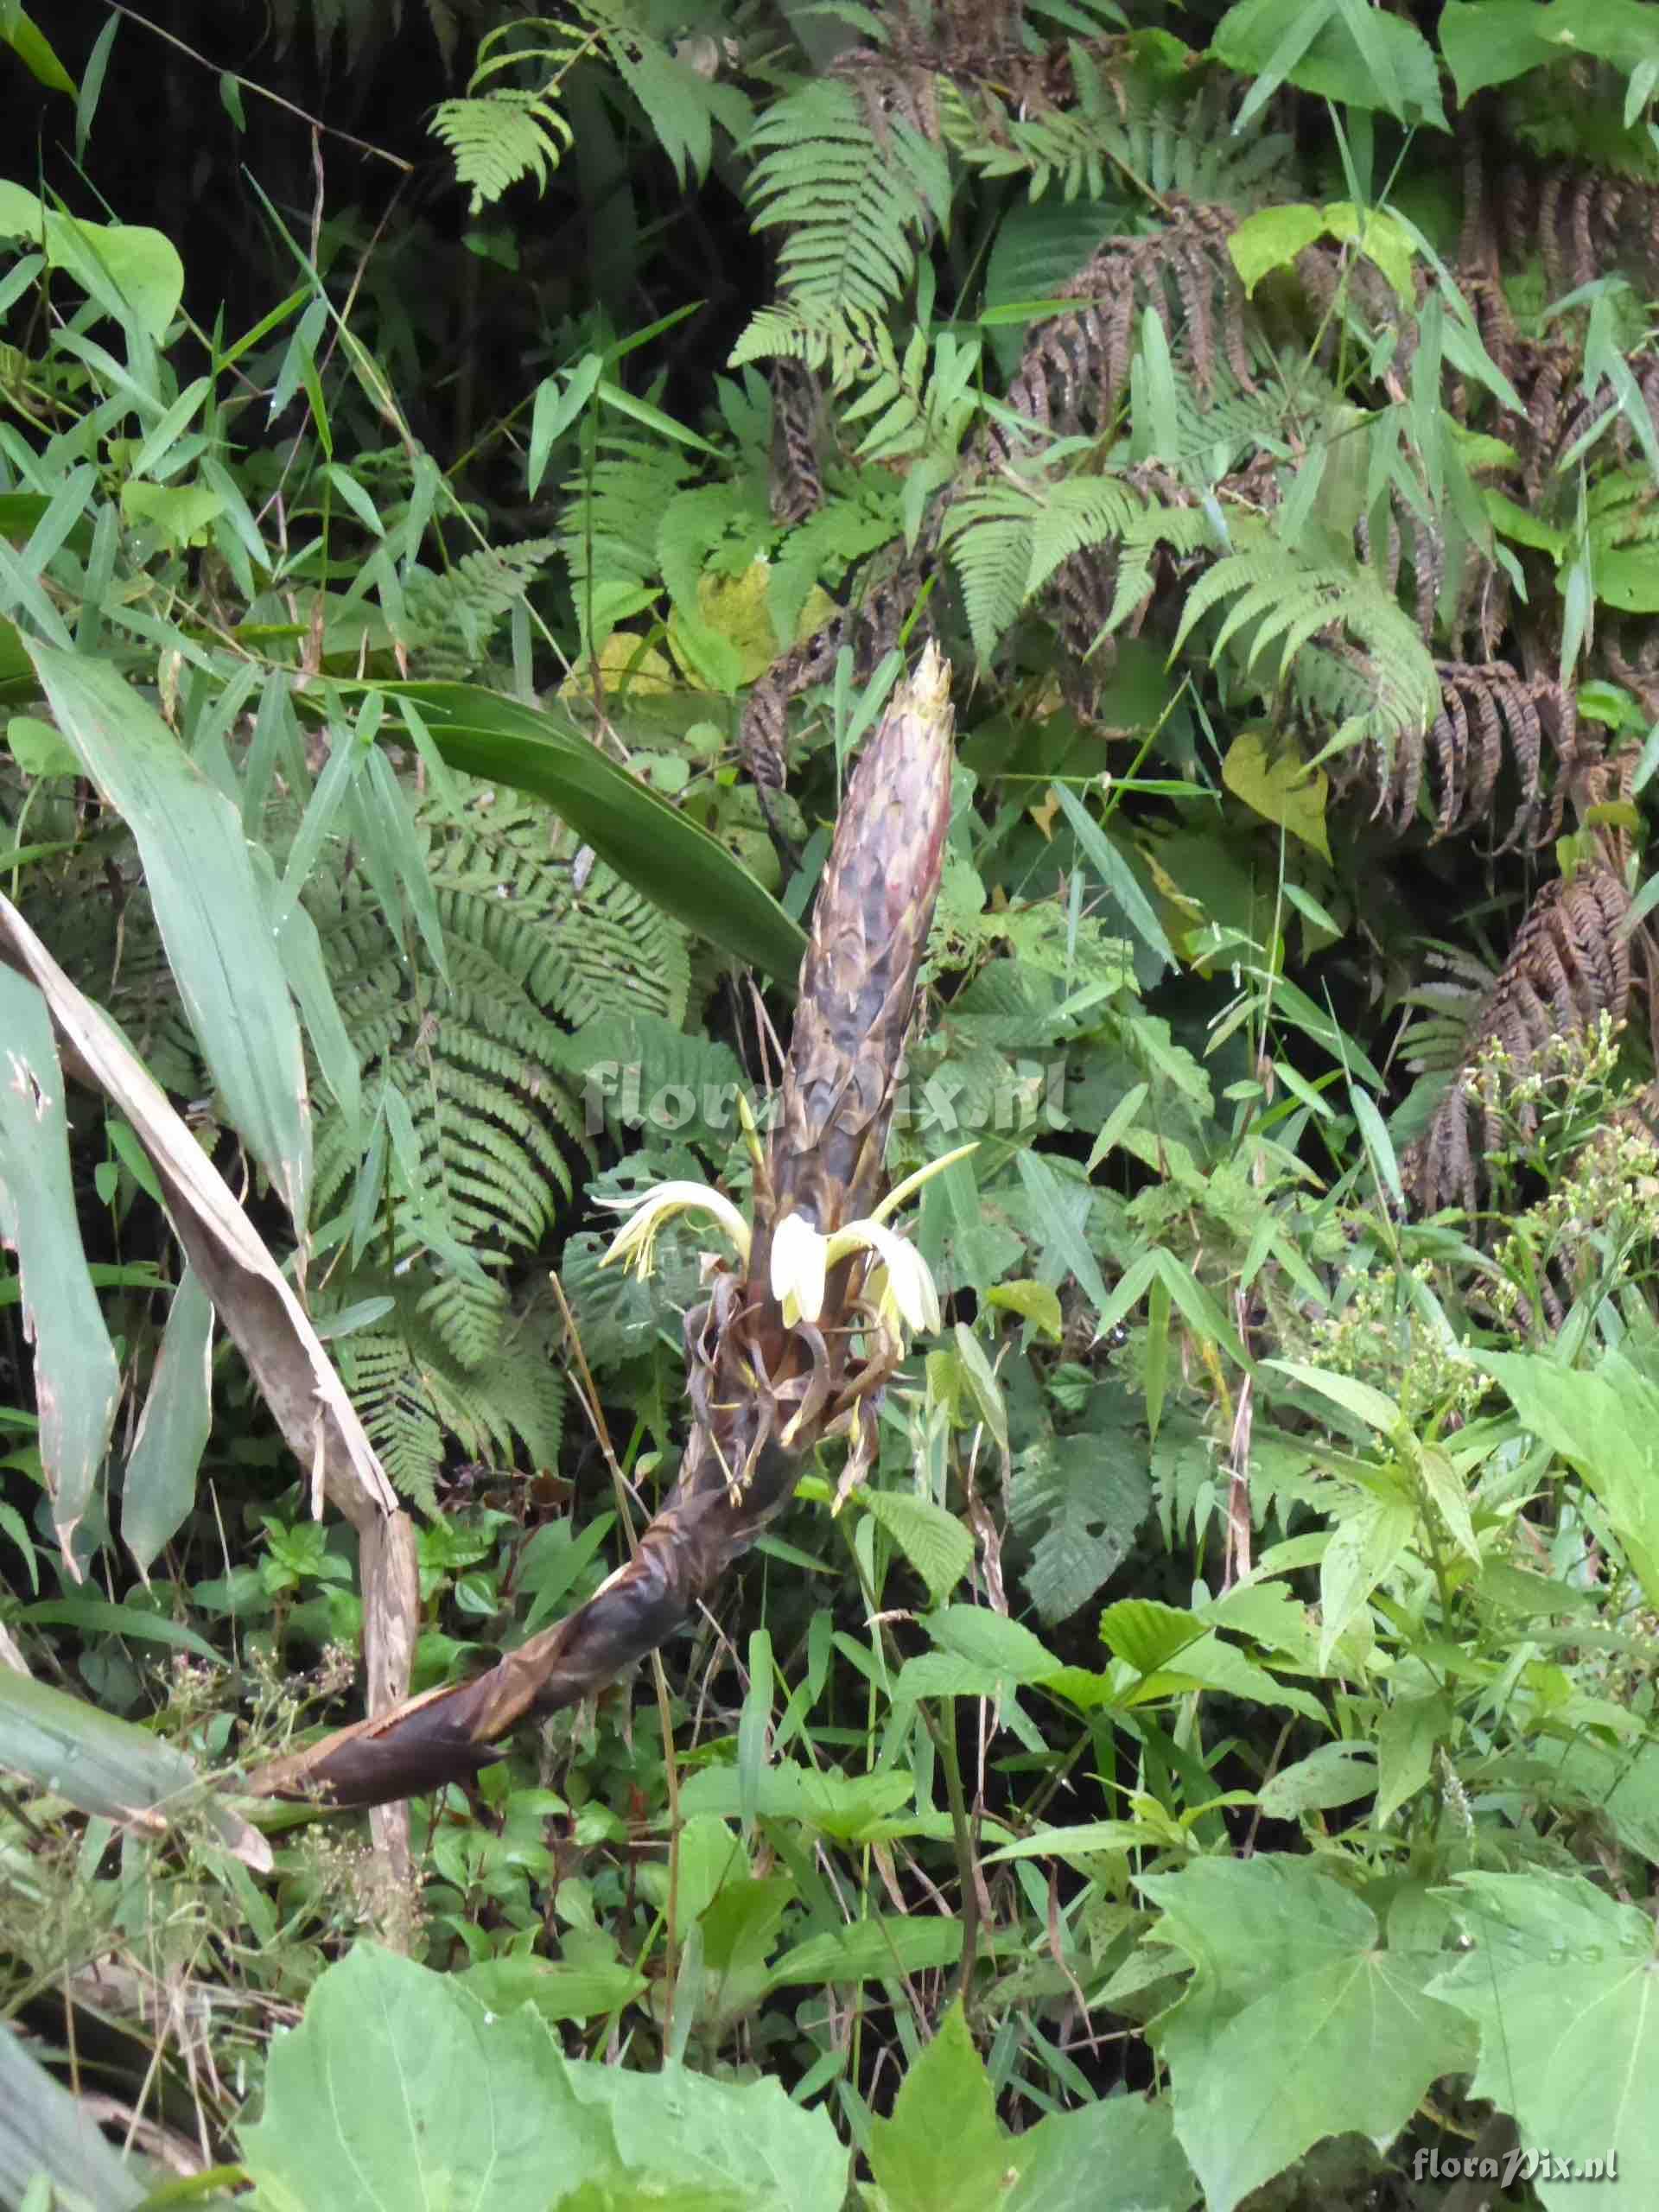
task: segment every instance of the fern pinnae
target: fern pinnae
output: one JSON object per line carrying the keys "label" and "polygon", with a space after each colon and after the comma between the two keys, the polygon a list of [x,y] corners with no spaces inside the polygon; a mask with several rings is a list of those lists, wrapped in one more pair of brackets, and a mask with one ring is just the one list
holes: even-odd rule
{"label": "fern pinnae", "polygon": [[[747,149],[760,153],[750,189],[755,228],[786,227],[779,264],[783,308],[799,317],[801,329],[828,334],[858,315],[880,322],[914,272],[917,240],[948,213],[951,182],[944,154],[907,124],[893,123],[880,141],[852,88],[837,78],[812,80],[773,105],[751,135]],[[756,358],[754,347],[741,342],[733,361]]]}

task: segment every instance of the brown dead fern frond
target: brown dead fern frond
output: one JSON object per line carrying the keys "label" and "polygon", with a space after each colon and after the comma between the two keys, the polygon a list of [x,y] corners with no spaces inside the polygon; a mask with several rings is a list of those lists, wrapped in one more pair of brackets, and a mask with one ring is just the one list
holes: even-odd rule
{"label": "brown dead fern frond", "polygon": [[1498,200],[1501,242],[1513,260],[1536,250],[1541,259],[1552,297],[1560,298],[1616,270],[1624,270],[1645,291],[1659,284],[1659,186],[1558,162],[1535,168],[1516,162],[1506,168]]}
{"label": "brown dead fern frond", "polygon": [[[1171,200],[1172,219],[1150,234],[1106,238],[1060,295],[1078,300],[1078,308],[1041,326],[1024,355],[1007,393],[1007,407],[1052,435],[1103,436],[1112,426],[1135,346],[1138,318],[1148,306],[1159,315],[1173,349],[1181,351],[1201,399],[1210,391],[1219,360],[1224,357],[1242,391],[1255,391],[1245,296],[1226,246],[1237,217],[1219,205]],[[1017,432],[998,424],[985,435],[986,459],[1008,461],[1028,447]]]}
{"label": "brown dead fern frond", "polygon": [[772,419],[768,490],[770,511],[774,524],[789,527],[800,522],[821,507],[824,495],[822,457],[826,402],[817,377],[804,363],[785,355],[773,359],[769,375]]}
{"label": "brown dead fern frond", "polygon": [[878,556],[855,580],[853,599],[821,628],[783,656],[751,687],[740,724],[739,750],[745,766],[760,793],[784,789],[787,774],[787,719],[790,704],[802,691],[832,677],[842,646],[851,647],[855,683],[867,683],[883,658],[897,647],[920,596],[925,579],[922,545],[896,566]]}
{"label": "brown dead fern frond", "polygon": [[1375,814],[1399,836],[1414,823],[1426,778],[1436,790],[1433,841],[1466,833],[1491,820],[1501,770],[1508,759],[1518,783],[1516,810],[1507,835],[1497,850],[1534,849],[1559,833],[1564,788],[1560,778],[1548,798],[1541,782],[1546,742],[1559,770],[1577,760],[1576,715],[1572,702],[1554,681],[1526,677],[1507,663],[1437,662],[1441,708],[1427,734],[1402,733],[1382,783]]}

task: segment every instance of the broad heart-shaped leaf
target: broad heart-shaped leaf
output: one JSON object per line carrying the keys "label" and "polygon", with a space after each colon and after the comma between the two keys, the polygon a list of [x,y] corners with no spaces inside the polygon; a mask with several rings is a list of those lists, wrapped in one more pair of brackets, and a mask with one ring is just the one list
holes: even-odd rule
{"label": "broad heart-shaped leaf", "polygon": [[318,1980],[299,2029],[271,2047],[263,2119],[241,2133],[243,2158],[270,2212],[316,2212],[348,2205],[386,2212],[555,2212],[561,2207],[677,2206],[702,2212],[837,2212],[846,2188],[846,2158],[825,2115],[801,2111],[771,2082],[734,2086],[673,2070],[650,2075],[566,2059],[532,2005],[498,2018],[474,2002],[454,1980],[364,1942]]}
{"label": "broad heart-shaped leaf", "polygon": [[[1427,122],[1445,130],[1436,60],[1422,35],[1409,23],[1367,7],[1363,11],[1330,4],[1305,4],[1292,13],[1278,0],[1238,0],[1216,28],[1214,56],[1243,74],[1268,78],[1271,86],[1287,81],[1346,105],[1389,111],[1405,123]],[[1304,22],[1310,35],[1294,35]]]}
{"label": "broad heart-shaped leaf", "polygon": [[390,695],[411,699],[448,765],[542,797],[616,871],[676,919],[724,950],[793,988],[807,943],[804,933],[753,874],[718,840],[607,757],[568,720],[474,684],[426,683],[382,686]]}
{"label": "broad heart-shaped leaf", "polygon": [[164,233],[155,229],[84,221],[46,207],[36,194],[11,181],[0,182],[0,236],[24,240],[32,247],[43,245],[48,264],[65,271],[111,316],[131,313],[153,338],[161,340],[177,310],[183,289],[183,268],[176,250]]}
{"label": "broad heart-shaped leaf", "polygon": [[889,2212],[997,2212],[1006,2201],[1009,2143],[996,2117],[995,2094],[964,2020],[960,1999],[954,2002],[935,2035],[905,2077],[889,2118],[873,2122],[868,2160]]}
{"label": "broad heart-shaped leaf", "polygon": [[873,2122],[869,2157],[884,2212],[1186,2212],[1198,2195],[1193,2177],[1173,2140],[1168,2107],[1131,2096],[1104,2098],[1076,2112],[1054,2113],[1018,2138],[1007,2135],[996,2119],[995,2094],[957,2001],[905,2079],[890,2118]]}
{"label": "broad heart-shaped leaf", "polygon": [[1482,1360],[1509,1395],[1523,1425],[1582,1475],[1605,1508],[1650,1605],[1659,1605],[1659,1383],[1618,1353],[1610,1354],[1594,1374],[1564,1368],[1545,1354],[1493,1355]]}
{"label": "broad heart-shaped leaf", "polygon": [[706,2203],[711,2212],[839,2212],[847,2192],[849,2158],[826,2113],[794,2105],[776,2079],[734,2083],[710,2079],[674,2065],[650,2074],[594,2063],[574,2063],[568,2069],[577,2098],[592,2108],[608,2108],[618,2157],[630,2186],[616,2193],[615,2212],[672,2212],[683,2202],[690,2212]]}
{"label": "broad heart-shaped leaf", "polygon": [[[1261,730],[1246,730],[1233,741],[1223,762],[1223,779],[1228,789],[1256,813],[1293,834],[1329,861],[1331,857],[1325,823],[1328,779],[1322,769],[1309,774],[1298,757],[1288,752],[1272,756]],[[1292,213],[1294,210],[1272,210],[1273,214]]]}
{"label": "broad heart-shaped leaf", "polygon": [[1176,1874],[1145,1878],[1141,1885],[1166,1915],[1159,1935],[1187,1954],[1198,1969],[1184,1999],[1159,2023],[1155,2039],[1170,2068],[1175,2133],[1203,2186],[1208,2212],[1226,2212],[1324,2137],[1354,2131],[1383,2146],[1403,2127],[1433,2081],[1470,2063],[1468,2035],[1455,2012],[1423,1992],[1433,1961],[1381,1951],[1376,1918],[1364,1903],[1301,1859],[1262,1856],[1249,1860],[1204,1859]]}
{"label": "broad heart-shaped leaf", "polygon": [[1480,2060],[1471,2091],[1515,2117],[1523,2149],[1575,2163],[1617,2155],[1617,2177],[1593,2188],[1553,2178],[1541,2162],[1532,2183],[1549,2212],[1580,2212],[1587,2194],[1609,2212],[1649,2212],[1659,2191],[1659,1964],[1655,1963],[1653,1921],[1637,1908],[1618,1904],[1576,1875],[1537,1872],[1522,1874],[1469,1873],[1455,1877],[1455,1910],[1471,1948],[1430,1985],[1431,1994],[1469,2016],[1480,2031]]}
{"label": "broad heart-shaped leaf", "polygon": [[567,2187],[613,2172],[618,2162],[608,2116],[577,2099],[559,2049],[535,2010],[525,2007],[499,2018],[486,2012],[445,1978],[364,1942],[314,1986],[302,2026],[270,2046],[263,2118],[240,2136],[244,2162],[272,2212],[315,2212],[327,2205],[423,2209],[423,2212],[546,2212]]}
{"label": "broad heart-shaped leaf", "polygon": [[1449,0],[1441,13],[1438,35],[1460,100],[1467,102],[1479,89],[1509,80],[1541,64],[1578,57],[1594,57],[1629,73],[1656,54],[1654,17],[1649,0],[1553,0],[1553,4],[1539,5],[1536,0]]}
{"label": "broad heart-shaped leaf", "polygon": [[59,726],[105,798],[124,818],[137,843],[156,917],[192,1027],[232,1123],[282,1197],[302,1234],[306,1225],[311,1173],[311,1132],[300,1025],[270,928],[238,811],[201,772],[158,715],[107,662],[31,643],[30,651]]}
{"label": "broad heart-shaped leaf", "polygon": [[41,1459],[65,1559],[72,1563],[73,1532],[85,1514],[107,1448],[119,1393],[119,1369],[89,1274],[78,1223],[68,1147],[63,1077],[47,1008],[38,988],[8,968],[0,972],[0,1243],[16,1249],[20,1270],[25,1333],[34,1343]]}

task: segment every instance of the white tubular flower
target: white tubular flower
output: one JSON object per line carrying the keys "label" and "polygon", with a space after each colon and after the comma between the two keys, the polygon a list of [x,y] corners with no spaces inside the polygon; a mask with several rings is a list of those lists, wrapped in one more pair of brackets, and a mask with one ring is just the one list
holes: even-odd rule
{"label": "white tubular flower", "polygon": [[750,1230],[747,1222],[730,1200],[708,1185],[687,1180],[671,1180],[659,1185],[638,1198],[625,1201],[635,1209],[605,1255],[601,1265],[626,1259],[642,1280],[650,1272],[656,1235],[666,1221],[677,1213],[690,1211],[711,1217],[724,1231],[741,1262],[747,1263],[750,1248]]}
{"label": "white tubular flower", "polygon": [[930,1271],[918,1252],[901,1236],[874,1218],[855,1221],[825,1238],[804,1216],[791,1215],[780,1224],[773,1236],[770,1285],[787,1325],[817,1323],[821,1317],[829,1270],[861,1254],[870,1255],[880,1263],[871,1281],[880,1319],[896,1335],[903,1326],[916,1333],[937,1331],[942,1323],[938,1295]]}
{"label": "white tubular flower", "polygon": [[773,1235],[771,1253],[771,1289],[788,1326],[801,1321],[816,1325],[822,1314],[828,1263],[828,1243],[802,1214],[790,1214],[779,1224]]}
{"label": "white tubular flower", "polygon": [[918,1250],[892,1230],[874,1218],[851,1223],[828,1240],[827,1260],[832,1266],[861,1250],[874,1254],[881,1263],[881,1280],[874,1287],[880,1316],[891,1328],[901,1322],[913,1333],[933,1332],[940,1328],[942,1317],[938,1292],[930,1270]]}

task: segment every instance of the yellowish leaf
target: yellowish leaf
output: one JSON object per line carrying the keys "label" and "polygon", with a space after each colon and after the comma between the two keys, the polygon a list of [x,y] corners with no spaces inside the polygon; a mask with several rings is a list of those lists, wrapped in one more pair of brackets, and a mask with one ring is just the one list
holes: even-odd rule
{"label": "yellowish leaf", "polygon": [[1282,827],[1329,861],[1331,858],[1325,818],[1329,785],[1322,769],[1310,773],[1292,752],[1272,756],[1263,731],[1248,728],[1234,741],[1223,764],[1223,777],[1227,788],[1259,815]]}

